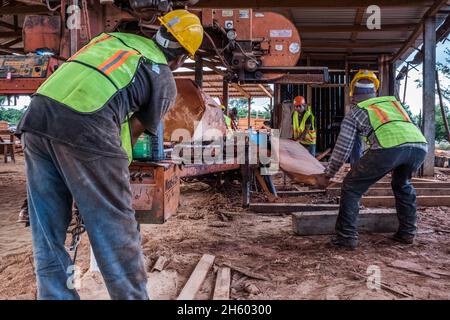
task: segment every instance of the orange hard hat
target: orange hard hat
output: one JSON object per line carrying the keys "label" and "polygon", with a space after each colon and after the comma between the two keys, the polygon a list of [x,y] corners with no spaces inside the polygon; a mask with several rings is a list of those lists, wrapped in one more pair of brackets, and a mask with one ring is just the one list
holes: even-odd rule
{"label": "orange hard hat", "polygon": [[306,104],[305,98],[302,96],[296,96],[294,100],[294,106],[298,106]]}

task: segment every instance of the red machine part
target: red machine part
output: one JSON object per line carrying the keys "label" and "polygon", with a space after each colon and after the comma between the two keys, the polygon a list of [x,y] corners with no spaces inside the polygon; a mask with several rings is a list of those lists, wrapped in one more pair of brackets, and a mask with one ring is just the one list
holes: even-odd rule
{"label": "red machine part", "polygon": [[230,10],[208,9],[202,10],[202,24],[206,27],[218,26],[224,29],[225,31],[234,30],[235,34],[235,41],[239,43],[251,43],[253,47],[245,46],[241,46],[247,54],[252,54],[254,50],[255,44],[260,44],[258,48],[263,54],[259,57],[262,63],[261,67],[275,67],[279,66],[290,67],[296,66],[300,57],[301,47],[301,43],[300,36],[296,27],[289,19],[278,13],[254,11],[250,9]]}
{"label": "red machine part", "polygon": [[30,15],[25,17],[23,27],[24,51],[27,53],[34,52],[38,49],[46,48],[49,49],[55,53],[59,53],[61,40],[61,20],[59,16]]}
{"label": "red machine part", "polygon": [[18,94],[33,94],[37,89],[46,79],[50,75],[51,75],[62,62],[54,58],[46,56],[32,55],[22,56],[7,55],[3,56],[0,56],[0,94]]}

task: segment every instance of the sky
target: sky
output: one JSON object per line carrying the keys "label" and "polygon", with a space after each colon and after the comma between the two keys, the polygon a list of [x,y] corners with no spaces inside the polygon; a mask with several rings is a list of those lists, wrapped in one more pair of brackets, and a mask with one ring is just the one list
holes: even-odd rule
{"label": "sky", "polygon": [[[416,66],[417,70],[413,69],[409,72],[409,76],[407,86],[406,104],[409,105],[413,114],[419,114],[422,108],[422,88],[417,88],[417,84],[415,80],[422,79],[422,65]],[[445,63],[445,54],[444,52],[446,48],[450,48],[450,40],[443,43],[439,43],[436,50],[436,58],[437,62]],[[254,102],[252,105],[253,110],[263,111],[265,107],[269,105],[270,101],[268,98],[253,98]],[[20,109],[29,104],[30,98],[26,96],[21,96],[18,100],[18,105],[12,108]],[[440,78],[442,88],[449,87],[450,85],[450,80],[441,75]],[[400,98],[402,100],[405,80],[402,80],[400,87]],[[413,53],[410,58],[405,61],[409,61],[415,53]],[[400,70],[403,65],[402,65],[397,69]],[[444,103],[449,104],[445,100]]]}

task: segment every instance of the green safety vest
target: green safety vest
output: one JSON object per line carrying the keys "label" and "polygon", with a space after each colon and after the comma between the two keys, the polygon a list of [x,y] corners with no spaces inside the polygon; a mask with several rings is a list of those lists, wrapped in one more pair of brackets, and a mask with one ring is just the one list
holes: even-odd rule
{"label": "green safety vest", "polygon": [[298,139],[305,130],[307,118],[311,117],[311,121],[312,125],[310,129],[303,139],[299,143],[307,145],[312,145],[316,144],[315,118],[313,114],[310,106],[309,105],[304,113],[301,123],[299,120],[299,113],[296,111],[293,112],[293,138]]}
{"label": "green safety vest", "polygon": [[[64,63],[39,87],[36,93],[50,98],[77,112],[85,114],[92,114],[102,109],[117,92],[130,84],[134,77],[141,60],[145,59],[157,64],[167,65],[166,57],[153,40],[138,35],[122,33],[103,33],[93,39]],[[132,113],[130,113],[122,125],[120,133],[123,148],[126,152],[130,163],[132,159],[132,152],[131,133],[128,120]]]}
{"label": "green safety vest", "polygon": [[232,129],[231,120],[231,118],[229,116],[225,115],[224,116],[225,121],[227,128],[228,129]]}
{"label": "green safety vest", "polygon": [[421,132],[412,122],[400,102],[394,96],[387,96],[385,97],[377,97],[366,100],[357,104],[358,107],[367,111],[368,113],[370,123],[373,129],[372,135],[374,134],[381,148],[390,148],[402,145],[408,143],[428,143]]}

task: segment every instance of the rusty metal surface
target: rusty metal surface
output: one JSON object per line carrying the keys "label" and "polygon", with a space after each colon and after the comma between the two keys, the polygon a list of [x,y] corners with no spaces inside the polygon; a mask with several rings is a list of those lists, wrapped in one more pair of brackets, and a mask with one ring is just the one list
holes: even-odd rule
{"label": "rusty metal surface", "polygon": [[133,163],[130,167],[130,182],[132,193],[132,204],[136,214],[136,218],[140,223],[153,224],[162,224],[172,215],[176,212],[179,203],[180,189],[180,180],[177,171],[177,166],[172,164],[161,165],[150,163]]}
{"label": "rusty metal surface", "polygon": [[23,32],[24,48],[24,52],[33,52],[40,48],[48,48],[57,54],[59,53],[61,38],[61,20],[59,16],[30,15],[25,17],[22,32]]}
{"label": "rusty metal surface", "polygon": [[50,58],[45,56],[30,55],[24,56],[17,56],[8,55],[4,56],[0,56],[0,94],[33,94],[37,89],[56,68],[61,62],[54,58]]}
{"label": "rusty metal surface", "polygon": [[253,39],[264,39],[263,44],[269,48],[269,54],[262,57],[261,58],[264,67],[277,66],[282,66],[286,67],[295,66],[300,58],[301,46],[300,36],[296,27],[289,19],[280,14],[272,12],[259,12],[255,11],[253,14]]}
{"label": "rusty metal surface", "polygon": [[208,165],[204,164],[196,165],[189,165],[185,166],[179,170],[179,177],[191,177],[198,176],[215,173],[227,171],[236,170],[240,168],[240,164],[231,163],[233,164],[222,164]]}

